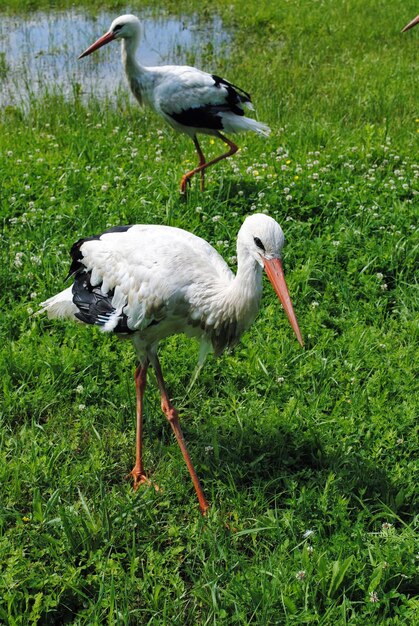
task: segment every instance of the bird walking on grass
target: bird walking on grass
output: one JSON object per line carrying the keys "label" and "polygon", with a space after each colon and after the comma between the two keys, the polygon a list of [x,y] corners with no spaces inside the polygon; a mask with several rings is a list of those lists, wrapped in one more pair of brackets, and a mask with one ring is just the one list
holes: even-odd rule
{"label": "bird walking on grass", "polygon": [[299,342],[303,346],[303,341],[285,280],[281,259],[284,236],[281,228],[273,218],[263,214],[255,214],[246,218],[239,231],[237,239],[237,275],[233,273],[218,252],[206,241],[182,229],[156,225],[138,225],[113,228],[98,236],[81,239],[74,244],[71,250],[72,261],[69,274],[73,280],[73,285],[44,302],[39,313],[46,311],[50,318],[67,318],[98,326],[103,330],[132,340],[139,362],[135,375],[137,424],[135,465],[131,473],[135,488],[149,481],[144,470],[142,459],[142,432],[143,398],[149,364],[154,368],[161,397],[161,407],[173,430],[190,473],[202,513],[206,512],[208,504],[188,452],[179,422],[178,414],[168,395],[157,353],[158,342],[172,334],[183,333],[199,339],[201,345],[198,363],[200,368],[211,348],[217,356],[226,348],[234,346],[256,317],[262,293],[262,268],[266,272],[280,300]]}
{"label": "bird walking on grass", "polygon": [[[107,32],[81,54],[79,58],[83,58],[109,42],[118,39],[122,40],[122,60],[131,91],[140,104],[147,104],[177,131],[184,133],[192,139],[198,154],[199,165],[181,177],[180,192],[185,194],[188,183],[193,175],[199,173],[201,190],[204,190],[204,179],[206,168],[236,153],[239,147],[221,132],[231,133],[250,131],[267,136],[270,131],[268,126],[244,115],[244,108],[253,109],[250,94],[217,75],[212,75],[189,66],[170,65],[155,67],[144,67],[138,61],[135,55],[140,36],[140,21],[134,15],[124,15],[115,19]],[[198,134],[212,135],[225,143],[229,150],[207,162],[197,139]]]}

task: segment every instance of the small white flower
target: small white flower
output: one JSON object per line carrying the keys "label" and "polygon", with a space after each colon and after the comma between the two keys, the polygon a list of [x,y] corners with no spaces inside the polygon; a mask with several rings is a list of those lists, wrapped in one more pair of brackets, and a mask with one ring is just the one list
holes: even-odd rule
{"label": "small white flower", "polygon": [[303,538],[306,539],[313,535],[315,532],[315,531],[311,529],[307,529],[303,534]]}
{"label": "small white flower", "polygon": [[22,267],[23,263],[22,259],[24,255],[23,252],[17,252],[15,256],[14,263],[15,267]]}
{"label": "small white flower", "polygon": [[297,572],[295,576],[297,580],[301,580],[300,581],[304,580],[305,576],[306,576],[306,572],[303,570],[301,570]]}
{"label": "small white flower", "polygon": [[316,301],[312,301],[310,306],[311,306],[312,309],[314,309],[318,307],[319,305],[320,304]]}
{"label": "small white flower", "polygon": [[285,378],[281,376],[279,377],[277,377],[277,383],[282,384],[285,380]]}
{"label": "small white flower", "polygon": [[207,455],[212,454],[214,450],[213,446],[207,445],[209,446],[205,446],[205,452]]}
{"label": "small white flower", "polygon": [[378,596],[376,592],[371,592],[369,596],[369,601],[372,603],[377,603],[379,600]]}
{"label": "small white flower", "polygon": [[105,192],[108,190],[109,186],[107,184],[103,184],[101,187],[101,189],[104,193]]}
{"label": "small white flower", "polygon": [[287,195],[286,198],[287,201],[291,201],[293,197],[291,196],[293,195]]}
{"label": "small white flower", "polygon": [[81,411],[83,411],[86,407],[86,405],[84,404],[79,404],[78,406],[78,410]]}
{"label": "small white flower", "polygon": [[76,388],[76,393],[80,394],[83,393],[84,389],[83,385],[79,384]]}

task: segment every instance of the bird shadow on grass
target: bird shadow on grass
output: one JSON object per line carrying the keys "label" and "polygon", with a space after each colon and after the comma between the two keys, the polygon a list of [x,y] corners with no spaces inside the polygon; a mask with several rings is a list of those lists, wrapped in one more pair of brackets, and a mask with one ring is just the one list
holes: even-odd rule
{"label": "bird shadow on grass", "polygon": [[[255,485],[262,490],[267,500],[280,502],[290,494],[290,486],[294,485],[298,493],[304,490],[316,490],[320,498],[329,483],[333,483],[334,493],[353,502],[356,510],[365,505],[374,506],[380,503],[405,520],[411,522],[412,504],[407,497],[401,499],[400,488],[392,483],[386,471],[356,452],[347,453],[337,443],[333,451],[326,450],[321,440],[315,433],[308,431],[300,433],[281,426],[272,437],[272,431],[266,432],[260,431],[256,433],[245,427],[238,432],[229,429],[228,433],[217,435],[218,458],[214,455],[209,460],[210,473],[224,483],[233,480],[238,491],[252,489]],[[239,447],[233,446],[236,441],[241,442]],[[199,468],[198,473],[204,478],[203,472]]]}
{"label": "bird shadow on grass", "polygon": [[[251,208],[247,205],[257,198],[257,194],[261,191],[262,185],[258,181],[238,179],[237,177],[232,177],[224,180],[222,185],[218,186],[217,191],[218,195],[217,199],[221,201],[235,203],[237,200],[237,206],[243,209],[244,206],[247,209]],[[244,197],[245,203],[243,200]]]}
{"label": "bird shadow on grass", "polygon": [[192,179],[187,196],[179,196],[179,203],[183,209],[185,202],[190,202],[193,206],[203,198],[209,197],[218,203],[228,203],[233,208],[237,209],[238,214],[246,214],[250,209],[250,204],[257,199],[257,195],[261,190],[264,185],[257,181],[247,180],[241,179],[233,176],[229,177],[224,177],[219,181],[209,179],[206,183],[204,197],[199,190],[199,180],[195,175],[195,180]]}

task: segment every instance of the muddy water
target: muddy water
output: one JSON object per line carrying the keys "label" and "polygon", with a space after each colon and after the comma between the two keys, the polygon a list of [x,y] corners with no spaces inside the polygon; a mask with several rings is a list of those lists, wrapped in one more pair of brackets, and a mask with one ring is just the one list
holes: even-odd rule
{"label": "muddy water", "polygon": [[[36,12],[26,16],[0,16],[0,106],[27,104],[31,99],[43,94],[57,92],[69,95],[76,92],[87,98],[91,93],[97,96],[111,95],[122,88],[126,90],[119,54],[119,42],[112,43],[91,56],[79,61],[78,55],[108,29],[116,14],[103,11],[94,17],[78,10],[57,12]],[[204,24],[196,18],[153,17],[145,15],[140,17],[142,24],[142,36],[137,55],[143,65],[156,65],[168,63],[182,64],[188,61],[191,52],[202,69],[213,70],[205,59],[205,53],[211,45],[217,50],[228,44],[228,37],[218,17]]]}

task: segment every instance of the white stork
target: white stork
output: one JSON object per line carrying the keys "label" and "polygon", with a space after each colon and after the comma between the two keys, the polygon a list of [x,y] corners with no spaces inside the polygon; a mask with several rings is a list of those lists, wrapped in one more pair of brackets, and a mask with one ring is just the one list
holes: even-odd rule
{"label": "white stork", "polygon": [[[107,32],[81,54],[79,58],[83,58],[104,45],[116,39],[122,39],[122,60],[131,91],[140,104],[147,104],[177,131],[187,134],[193,141],[199,157],[199,165],[182,176],[180,187],[181,193],[185,193],[188,182],[193,175],[199,172],[201,179],[201,190],[204,190],[204,175],[206,168],[233,154],[238,150],[238,146],[221,133],[222,130],[231,133],[245,131],[251,131],[267,136],[270,131],[268,126],[255,120],[244,116],[243,105],[253,110],[250,95],[217,75],[211,75],[193,67],[172,65],[156,67],[144,67],[137,60],[135,54],[140,39],[140,21],[134,15],[124,15],[115,19]],[[198,133],[215,136],[223,141],[230,148],[227,152],[207,162],[202,151],[197,138]]]}
{"label": "white stork", "polygon": [[402,29],[402,32],[405,32],[412,28],[418,24],[419,24],[419,14]]}
{"label": "white stork", "polygon": [[132,474],[135,488],[148,481],[142,464],[142,431],[143,397],[148,366],[151,362],[155,371],[160,392],[162,409],[171,425],[184,457],[198,497],[201,512],[205,513],[208,505],[186,447],[176,411],[167,393],[157,353],[158,341],[178,332],[197,337],[201,343],[199,367],[212,347],[217,356],[226,348],[234,346],[257,315],[262,291],[262,272],[264,268],[281,302],[299,342],[304,344],[284,277],[281,259],[284,236],[281,228],[275,220],[265,214],[253,214],[244,221],[237,238],[237,274],[234,275],[218,252],[206,241],[182,229],[156,225],[137,225],[112,228],[99,236],[80,239],[71,249],[72,262],[69,273],[73,278],[73,285],[42,303],[40,313],[46,311],[49,317],[67,318],[98,326],[104,331],[131,338],[139,361],[135,374],[137,416],[136,461]]}

